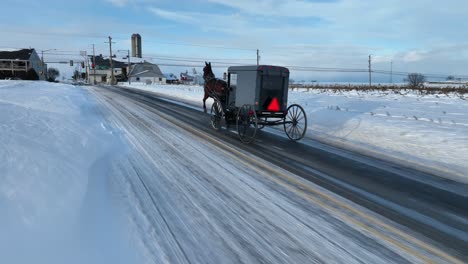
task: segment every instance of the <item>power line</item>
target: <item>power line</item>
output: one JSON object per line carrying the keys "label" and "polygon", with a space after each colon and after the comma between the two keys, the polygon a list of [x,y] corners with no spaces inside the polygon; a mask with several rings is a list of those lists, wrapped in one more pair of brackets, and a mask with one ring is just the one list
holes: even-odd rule
{"label": "power line", "polygon": [[[407,76],[408,74],[415,73],[413,72],[407,72],[397,71],[399,72],[384,70],[375,70],[372,72],[376,73],[385,74],[390,74],[402,76]],[[424,73],[423,72],[419,73],[427,77],[434,78],[446,78],[449,74],[428,73]],[[456,78],[459,78],[468,79],[468,76],[464,75],[450,75],[453,76]]]}
{"label": "power line", "polygon": [[[155,60],[161,60],[172,61],[189,62],[200,63],[204,63],[204,62],[208,60],[206,60],[200,59],[202,60],[195,60],[177,59],[173,59],[157,57],[143,57],[143,58]],[[245,65],[248,63],[228,62],[219,61],[215,63],[217,63],[221,64],[234,65]]]}
{"label": "power line", "polygon": [[[163,61],[186,62],[191,62],[195,64],[177,64],[163,63],[165,64],[157,63],[165,66],[180,66],[191,67],[202,66],[197,63],[204,63],[204,61],[212,61],[216,62],[217,67],[222,67],[238,65],[244,65],[250,63],[232,62],[227,60],[231,60],[227,58],[221,59],[205,58],[181,57],[163,56],[148,56],[143,58],[147,59]],[[329,67],[301,66],[295,65],[284,66],[296,71],[315,72],[328,72],[351,73],[362,73],[369,72],[369,69],[361,68],[351,68]],[[406,76],[412,72],[393,71],[393,69],[389,71],[387,70],[371,70],[372,73],[381,74],[393,75],[400,76]],[[450,74],[432,73],[420,73],[427,77],[432,78],[445,78]],[[48,53],[48,55],[57,55],[64,56],[62,55],[80,56],[79,54],[59,53]],[[457,78],[468,78],[468,76],[458,75],[451,75]],[[220,61],[225,60],[227,61]]]}
{"label": "power line", "polygon": [[154,54],[150,54],[150,56],[152,56],[162,58],[168,58],[183,59],[187,59],[202,60],[206,61],[227,60],[241,60],[239,61],[248,60],[255,60],[255,58],[209,58],[191,57],[186,57],[174,56],[162,55]]}
{"label": "power line", "polygon": [[[145,41],[145,43],[153,43],[167,45],[176,45],[197,47],[208,48],[212,48],[232,50],[257,51],[257,49],[251,48],[232,47],[223,45],[214,45],[178,42],[150,41]],[[106,38],[106,36],[102,36],[98,34],[69,34],[61,32],[60,33],[48,32],[28,32],[24,31],[20,32],[16,31],[1,30],[1,32],[7,32],[23,34],[44,35],[61,37],[90,38]],[[362,72],[362,69],[342,68],[306,67],[308,66],[286,66],[298,71],[337,72],[348,72],[357,73]],[[224,60],[244,60],[242,59],[209,59],[185,57],[156,56],[155,59],[162,60],[171,60],[185,62],[199,62],[203,60],[212,61],[218,61],[216,62],[232,65],[239,65],[242,63],[226,62]],[[457,78],[468,78],[467,76],[460,75],[434,73],[420,73],[427,77],[434,78],[445,78],[449,75],[451,75]],[[369,76],[373,73],[396,75],[406,75],[411,72],[399,72],[375,70],[368,68]],[[47,53],[47,55],[78,56],[78,54],[74,54],[73,51],[57,51],[53,53]],[[26,49],[24,48],[4,47],[2,48],[17,49]],[[118,40],[127,40],[127,38],[120,38],[119,36]],[[267,49],[281,49],[279,48],[271,47]]]}
{"label": "power line", "polygon": [[[87,39],[94,38],[107,38],[107,36],[100,35],[96,34],[69,34],[62,32],[58,33],[52,32],[30,32],[22,31],[20,32],[16,31],[0,30],[0,32],[11,33],[22,34],[46,36],[66,37],[83,38]],[[174,45],[187,46],[207,48],[223,49],[232,50],[255,51],[257,50],[253,48],[244,48],[236,47],[221,45],[212,45],[201,43],[197,44],[191,43],[177,42],[167,41],[169,42],[161,41],[145,41],[145,43],[149,43],[167,45]],[[128,40],[128,38],[118,37],[112,39],[116,40]]]}
{"label": "power line", "polygon": [[[235,50],[252,51],[256,51],[256,49],[252,48],[245,48],[233,47],[221,45],[198,44],[179,42],[174,42],[154,41],[149,40],[151,41],[146,40],[145,43],[156,44],[171,45],[190,46],[194,47],[213,48],[222,49]],[[117,40],[128,40],[125,38],[114,38]]]}
{"label": "power line", "polygon": [[[253,63],[232,62],[230,58],[211,58],[189,57],[156,55],[158,56],[148,56],[143,58],[159,61],[188,62],[193,64],[183,63],[159,63],[157,65],[173,67],[203,67],[203,63],[206,61],[212,61],[216,63],[212,66],[218,68],[223,68],[238,65],[255,64]],[[284,66],[291,70],[307,72],[326,72],[349,73],[362,73],[369,72],[369,69],[361,68],[352,68],[330,67],[304,66],[290,65],[288,66]],[[386,70],[374,70],[370,69],[371,73],[401,76],[406,76],[413,72],[399,71],[393,71],[393,67],[390,71]],[[468,76],[448,74],[436,73],[420,73],[429,78],[445,78],[449,75],[454,76],[456,78],[468,79]],[[58,56],[72,56],[77,57],[81,55],[70,51],[55,51],[47,54],[47,55]],[[231,59],[234,60],[243,60],[241,59]]]}
{"label": "power line", "polygon": [[[204,67],[204,64],[176,64],[164,63],[160,63],[162,64],[158,64],[158,66],[178,67]],[[226,68],[231,66],[233,65],[212,65],[212,68]]]}

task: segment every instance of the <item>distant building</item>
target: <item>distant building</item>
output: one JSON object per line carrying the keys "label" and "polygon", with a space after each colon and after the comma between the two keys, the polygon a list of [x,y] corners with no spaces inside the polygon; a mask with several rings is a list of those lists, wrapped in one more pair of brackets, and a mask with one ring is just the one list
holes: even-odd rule
{"label": "distant building", "polygon": [[182,83],[187,84],[191,84],[195,81],[195,77],[188,74],[188,72],[184,72],[186,73],[180,73],[180,79]]}
{"label": "distant building", "polygon": [[169,74],[164,74],[164,75],[166,78],[166,83],[171,84],[178,84],[179,82],[179,80],[176,75],[175,75],[171,73]]}
{"label": "distant building", "polygon": [[131,37],[132,56],[133,57],[142,58],[142,40],[140,35],[138,34],[133,34]]}
{"label": "distant building", "polygon": [[131,70],[129,75],[130,79],[130,82],[137,82],[149,84],[165,84],[166,82],[166,76],[163,75],[158,65],[150,63],[145,61],[146,62],[138,63],[132,65],[132,70]]}
{"label": "distant building", "polygon": [[47,65],[43,64],[35,49],[19,49],[21,50],[1,51],[0,49],[0,79],[5,79],[16,78],[26,80],[46,80],[47,70]]}
{"label": "distant building", "polygon": [[[95,61],[94,65],[95,69],[89,69],[88,75],[89,83],[110,83],[112,75],[109,58],[105,58],[101,55],[95,57]],[[120,62],[120,61],[113,60],[114,76],[116,79],[116,81],[127,81],[128,63]],[[90,56],[90,61],[93,62],[93,58],[94,57]]]}
{"label": "distant building", "polygon": [[181,83],[185,84],[196,85],[203,85],[204,81],[203,77],[199,74],[195,74],[191,75],[188,74],[188,71],[184,72],[186,73],[180,73],[180,79]]}

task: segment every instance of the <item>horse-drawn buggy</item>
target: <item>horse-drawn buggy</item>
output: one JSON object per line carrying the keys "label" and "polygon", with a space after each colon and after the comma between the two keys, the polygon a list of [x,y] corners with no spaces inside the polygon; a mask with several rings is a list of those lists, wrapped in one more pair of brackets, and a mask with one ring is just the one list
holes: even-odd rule
{"label": "horse-drawn buggy", "polygon": [[289,70],[283,67],[263,65],[257,66],[234,66],[228,68],[227,82],[215,78],[211,68],[211,63],[207,63],[204,69],[205,87],[204,108],[206,112],[205,102],[208,97],[212,97],[214,101],[211,108],[210,115],[211,124],[214,129],[219,130],[224,120],[227,128],[235,124],[240,140],[245,143],[249,143],[254,140],[258,130],[266,126],[271,126],[282,125],[286,134],[291,140],[296,141],[303,138],[307,129],[307,118],[305,112],[301,106],[294,104],[287,107],[289,76]]}

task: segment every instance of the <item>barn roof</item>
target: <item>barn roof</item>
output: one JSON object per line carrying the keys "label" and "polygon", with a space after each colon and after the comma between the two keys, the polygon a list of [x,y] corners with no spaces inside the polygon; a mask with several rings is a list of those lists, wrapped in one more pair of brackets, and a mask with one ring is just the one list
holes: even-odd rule
{"label": "barn roof", "polygon": [[130,76],[149,77],[158,77],[165,78],[165,77],[162,73],[158,65],[147,62],[142,62],[144,63],[138,63],[134,65],[130,73]]}

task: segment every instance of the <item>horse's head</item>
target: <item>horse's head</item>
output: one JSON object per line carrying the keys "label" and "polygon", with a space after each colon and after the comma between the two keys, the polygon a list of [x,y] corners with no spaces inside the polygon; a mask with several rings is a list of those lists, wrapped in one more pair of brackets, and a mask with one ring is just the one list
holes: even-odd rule
{"label": "horse's head", "polygon": [[209,63],[205,62],[205,67],[203,69],[204,74],[203,75],[204,80],[208,80],[214,78],[215,78],[215,76],[212,70],[211,66],[211,62]]}

